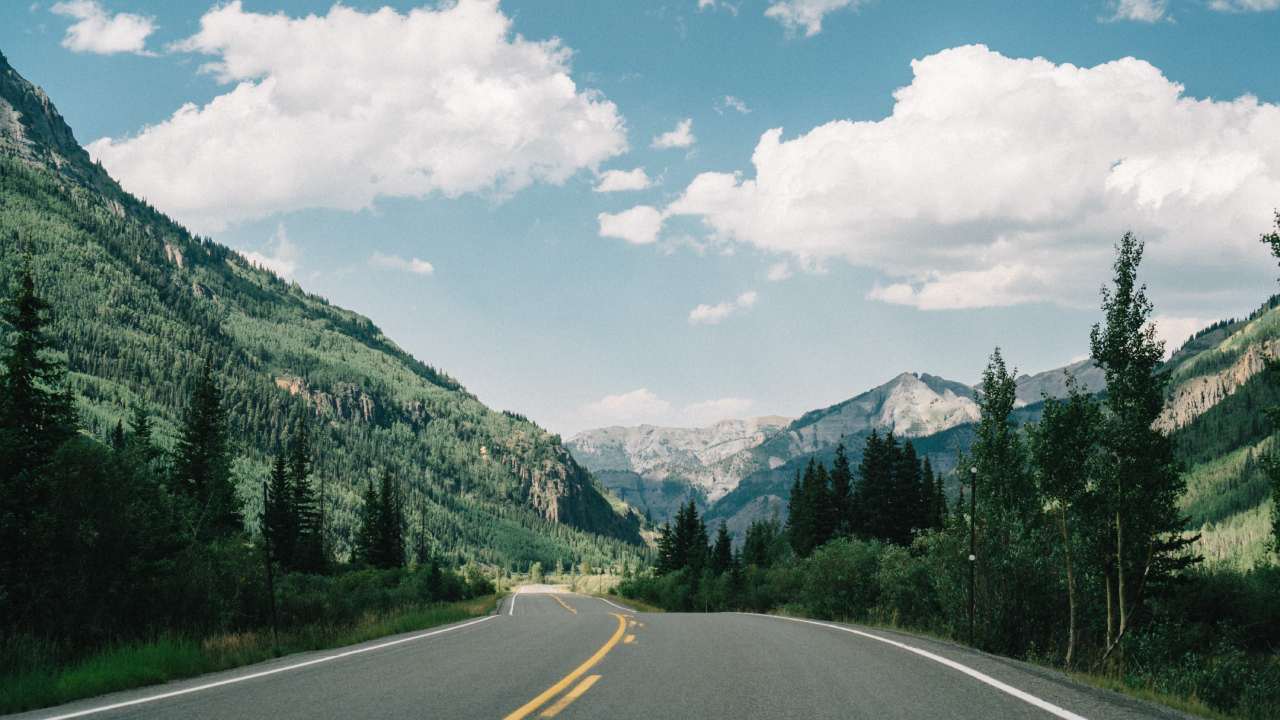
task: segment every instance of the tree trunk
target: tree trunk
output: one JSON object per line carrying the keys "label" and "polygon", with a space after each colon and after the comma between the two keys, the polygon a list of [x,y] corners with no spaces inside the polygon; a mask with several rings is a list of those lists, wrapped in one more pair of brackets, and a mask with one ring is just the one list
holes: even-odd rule
{"label": "tree trunk", "polygon": [[1076,591],[1070,539],[1067,524],[1067,510],[1063,506],[1060,510],[1060,527],[1064,545],[1064,554],[1067,583],[1069,614],[1068,643],[1065,659],[1065,664],[1069,669],[1072,664],[1077,635],[1076,610]]}
{"label": "tree trunk", "polygon": [[1116,515],[1116,563],[1117,585],[1117,603],[1119,615],[1119,623],[1116,636],[1117,641],[1124,633],[1127,625],[1125,574],[1125,564],[1123,538],[1123,528],[1121,512],[1117,508]]}

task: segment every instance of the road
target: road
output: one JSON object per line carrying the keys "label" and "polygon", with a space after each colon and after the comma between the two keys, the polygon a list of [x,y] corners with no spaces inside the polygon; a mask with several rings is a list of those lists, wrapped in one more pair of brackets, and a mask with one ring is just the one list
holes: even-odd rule
{"label": "road", "polygon": [[301,654],[195,679],[111,695],[17,716],[24,718],[152,718],[310,720],[349,718],[638,718],[861,718],[889,720],[911,718],[1186,718],[1183,714],[1070,681],[1059,673],[914,636],[852,626],[747,614],[651,614],[635,612],[607,601],[538,586],[504,599],[495,616],[324,652]]}

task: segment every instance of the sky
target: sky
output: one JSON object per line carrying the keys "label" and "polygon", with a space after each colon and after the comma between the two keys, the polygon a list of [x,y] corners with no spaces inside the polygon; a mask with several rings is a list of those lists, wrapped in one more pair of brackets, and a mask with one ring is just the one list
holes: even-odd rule
{"label": "sky", "polygon": [[995,346],[1022,372],[1040,372],[1084,357],[1116,240],[1131,230],[1147,244],[1143,268],[1160,334],[1173,348],[1203,324],[1248,313],[1275,291],[1275,266],[1258,240],[1280,205],[1280,0],[1102,0],[1087,2],[917,2],[905,0],[752,0],[375,2],[88,0],[32,2],[0,2],[0,48],[19,72],[45,89],[86,147],[125,187],[190,227],[340,305],[366,314],[407,351],[454,376],[491,407],[518,411],[562,435],[611,424],[701,425],[732,416],[789,415],[831,405],[910,370],[973,383]]}

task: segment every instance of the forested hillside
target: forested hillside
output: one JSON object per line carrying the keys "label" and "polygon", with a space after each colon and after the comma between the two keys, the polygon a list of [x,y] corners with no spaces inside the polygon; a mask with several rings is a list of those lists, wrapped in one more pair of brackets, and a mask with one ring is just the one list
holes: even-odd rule
{"label": "forested hillside", "polygon": [[0,59],[0,287],[10,288],[19,266],[19,253],[28,250],[38,291],[51,305],[53,344],[63,350],[83,427],[101,439],[136,406],[153,416],[157,444],[168,448],[204,362],[209,361],[224,394],[235,458],[232,470],[250,519],[257,516],[270,456],[280,452],[299,426],[306,425],[314,448],[314,474],[323,488],[331,545],[341,557],[351,550],[362,490],[389,469],[405,481],[407,527],[427,537],[438,555],[513,568],[578,560],[606,567],[639,553],[639,518],[608,496],[562,447],[559,438],[518,415],[490,410],[450,377],[404,353],[368,319],[342,309],[246,262],[240,254],[196,236],[125,192],[92,163],[45,95]]}

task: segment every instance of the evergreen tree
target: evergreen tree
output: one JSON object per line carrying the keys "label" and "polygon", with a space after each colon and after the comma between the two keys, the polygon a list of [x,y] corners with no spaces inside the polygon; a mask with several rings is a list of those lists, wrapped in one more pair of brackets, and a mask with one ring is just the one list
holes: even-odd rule
{"label": "evergreen tree", "polygon": [[[385,523],[382,517],[383,506],[380,500],[377,486],[371,480],[364,489],[355,544],[358,558],[366,564],[375,567],[380,566],[382,545],[381,530]],[[534,582],[541,582],[535,578]]]}
{"label": "evergreen tree", "polygon": [[70,393],[63,388],[64,370],[53,354],[54,349],[45,332],[48,306],[36,293],[28,256],[24,257],[13,299],[4,310],[3,321],[8,327],[8,349],[1,364],[4,372],[0,376],[0,548],[0,617],[5,625],[23,622],[26,612],[39,607],[40,578],[48,575],[48,568],[40,568],[48,556],[52,518],[51,503],[56,502],[48,473],[42,472],[60,448],[77,435],[77,421]]}
{"label": "evergreen tree", "polygon": [[288,571],[295,568],[295,552],[298,534],[297,516],[293,503],[293,494],[286,461],[284,454],[277,454],[274,459],[268,482],[263,514],[264,538],[269,538],[269,547],[272,559]]}
{"label": "evergreen tree", "polygon": [[192,505],[189,527],[193,538],[206,539],[225,536],[242,530],[243,526],[238,499],[232,486],[225,414],[221,392],[213,376],[212,359],[207,359],[197,380],[175,450],[174,469],[175,487],[178,493],[188,498]]}
{"label": "evergreen tree", "polygon": [[659,527],[656,552],[657,556],[655,570],[660,576],[677,570],[676,564],[674,538],[674,532],[670,522],[665,522]]}
{"label": "evergreen tree", "polygon": [[753,565],[760,568],[769,568],[779,556],[778,548],[782,534],[776,517],[768,520],[755,520],[749,526],[745,534],[741,561],[744,566]]}
{"label": "evergreen tree", "polygon": [[711,569],[714,574],[721,575],[731,570],[735,564],[731,538],[728,532],[726,523],[722,521],[719,526],[711,555]]}
{"label": "evergreen tree", "polygon": [[1110,515],[1112,540],[1105,582],[1108,652],[1123,638],[1152,581],[1159,581],[1196,560],[1183,552],[1191,540],[1178,536],[1184,524],[1176,504],[1185,487],[1168,438],[1153,426],[1163,407],[1165,377],[1157,372],[1164,355],[1164,343],[1156,339],[1156,328],[1149,321],[1154,308],[1136,279],[1144,246],[1129,232],[1117,243],[1112,287],[1102,289],[1104,322],[1093,327],[1090,337],[1093,361],[1105,372],[1107,387],[1102,435],[1105,458],[1101,487]]}
{"label": "evergreen tree", "polygon": [[835,518],[832,529],[833,536],[839,537],[848,536],[852,531],[853,523],[852,519],[853,505],[853,480],[851,467],[848,460],[844,444],[840,442],[837,446],[833,463],[830,473],[831,487],[831,494],[830,499],[832,511]]}
{"label": "evergreen tree", "polygon": [[902,545],[910,544],[914,531],[923,527],[925,522],[926,497],[921,477],[921,468],[913,444],[907,439],[899,448],[894,459],[893,472],[893,497],[895,504],[887,539]]}
{"label": "evergreen tree", "polygon": [[380,548],[379,552],[380,566],[386,568],[404,567],[405,552],[404,535],[404,515],[400,484],[389,467],[383,473],[379,500],[381,507],[379,514],[381,522],[379,533]]}
{"label": "evergreen tree", "polygon": [[117,420],[110,437],[110,444],[113,450],[117,452],[123,452],[125,449],[125,434],[122,420]]}
{"label": "evergreen tree", "polygon": [[321,524],[321,515],[319,501],[311,483],[311,450],[305,425],[300,423],[289,446],[288,461],[289,506],[294,530],[294,547],[293,564],[296,569],[308,572],[320,572],[324,570],[327,558],[324,543],[324,530]]}
{"label": "evergreen tree", "polygon": [[788,501],[788,515],[786,523],[787,536],[793,550],[800,557],[806,556],[812,547],[812,534],[813,520],[810,513],[811,509],[805,497],[805,488],[799,468],[795,473]]}

